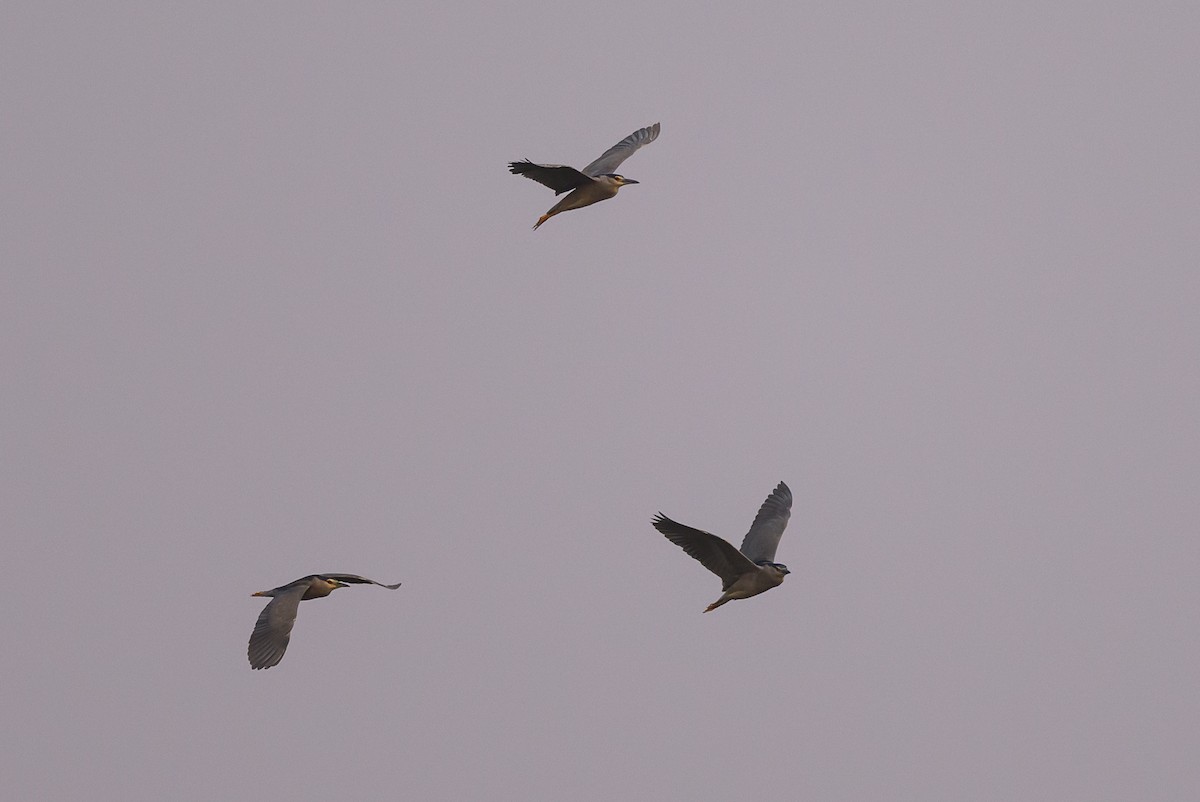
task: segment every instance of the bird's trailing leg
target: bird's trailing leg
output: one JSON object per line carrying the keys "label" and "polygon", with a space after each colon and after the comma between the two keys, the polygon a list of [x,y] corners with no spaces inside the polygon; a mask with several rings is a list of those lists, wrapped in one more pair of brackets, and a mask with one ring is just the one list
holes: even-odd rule
{"label": "bird's trailing leg", "polygon": [[723,595],[719,599],[705,608],[704,612],[706,613],[714,610],[725,603],[734,598],[728,595]]}

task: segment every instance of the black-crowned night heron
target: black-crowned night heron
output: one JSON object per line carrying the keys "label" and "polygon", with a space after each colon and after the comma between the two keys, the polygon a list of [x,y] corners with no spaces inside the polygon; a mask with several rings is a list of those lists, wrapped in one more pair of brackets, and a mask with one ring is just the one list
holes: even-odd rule
{"label": "black-crowned night heron", "polygon": [[581,171],[569,166],[548,164],[536,164],[526,160],[509,163],[511,172],[534,180],[554,190],[556,195],[571,192],[540,218],[534,226],[535,230],[549,218],[562,212],[584,207],[615,196],[623,185],[640,183],[615,173],[615,169],[639,148],[655,140],[660,133],[660,123],[638,130],[615,145]]}
{"label": "black-crowned night heron", "polygon": [[388,585],[360,576],[349,574],[332,573],[310,575],[271,590],[258,592],[251,595],[273,597],[259,615],[248,645],[248,657],[252,669],[267,669],[279,663],[287,648],[300,601],[328,596],[333,590],[353,584],[373,584],[390,589],[397,589],[401,584]]}
{"label": "black-crowned night heron", "polygon": [[740,551],[723,538],[676,522],[660,513],[651,521],[655,528],[722,579],[723,595],[703,611],[708,612],[732,600],[752,597],[780,585],[789,571],[785,565],[773,562],[779,542],[789,519],[793,496],[785,483],[780,482],[775,490],[766,498],[743,541]]}

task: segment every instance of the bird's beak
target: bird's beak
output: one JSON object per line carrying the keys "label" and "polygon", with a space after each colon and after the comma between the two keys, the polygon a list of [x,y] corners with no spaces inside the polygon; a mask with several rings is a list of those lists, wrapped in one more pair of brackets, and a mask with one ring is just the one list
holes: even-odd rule
{"label": "bird's beak", "polygon": [[252,597],[259,597],[267,595],[263,592],[256,592],[250,595],[252,595]]}
{"label": "bird's beak", "polygon": [[636,184],[640,183],[639,181],[630,179],[624,179],[624,184]]}
{"label": "bird's beak", "polygon": [[349,584],[338,581],[335,580],[335,588],[340,588],[347,587],[351,586]]}

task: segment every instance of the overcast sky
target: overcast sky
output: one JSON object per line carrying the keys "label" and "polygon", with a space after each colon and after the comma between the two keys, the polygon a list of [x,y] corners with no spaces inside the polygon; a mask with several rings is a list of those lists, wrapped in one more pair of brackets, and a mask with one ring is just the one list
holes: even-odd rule
{"label": "overcast sky", "polygon": [[[10,800],[385,799],[609,802],[613,800],[1185,800],[1200,788],[1200,366],[1199,8],[1193,3],[1003,2],[696,4],[692,3],[8,3],[0,14],[0,357],[0,530],[7,576],[0,655],[0,782]],[[702,616],[721,582],[649,526],[656,511],[740,542],[760,502],[783,479],[796,500],[777,558],[792,570],[782,587]],[[620,168],[640,185],[530,230],[554,194],[505,168],[515,158],[583,166],[630,132],[660,120],[663,133]],[[270,671],[250,671],[245,645],[263,601],[249,596],[312,572],[357,572],[402,588],[355,587],[303,605],[286,659]]]}

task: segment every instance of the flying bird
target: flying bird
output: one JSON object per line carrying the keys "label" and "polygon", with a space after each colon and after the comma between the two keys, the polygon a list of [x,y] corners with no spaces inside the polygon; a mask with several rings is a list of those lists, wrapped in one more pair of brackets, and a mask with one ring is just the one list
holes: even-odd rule
{"label": "flying bird", "polygon": [[279,664],[287,648],[300,601],[328,596],[333,590],[353,584],[374,584],[389,589],[397,589],[401,583],[389,585],[353,574],[330,573],[310,575],[274,589],[251,594],[257,596],[274,597],[263,609],[258,618],[248,644],[248,658],[252,669],[266,669]]}
{"label": "flying bird", "polygon": [[790,490],[785,483],[781,482],[762,504],[739,550],[721,537],[676,522],[659,512],[651,522],[656,529],[722,579],[723,594],[703,611],[709,612],[731,600],[750,598],[780,585],[789,571],[785,565],[774,562],[776,550],[789,518],[793,499]]}
{"label": "flying bird", "polygon": [[509,163],[511,172],[534,180],[554,190],[556,195],[571,192],[539,218],[534,226],[535,230],[551,217],[565,211],[581,208],[615,196],[622,186],[640,183],[613,172],[639,148],[655,140],[660,133],[660,123],[651,126],[639,129],[612,147],[581,171],[569,166],[549,164],[536,164],[526,160]]}

